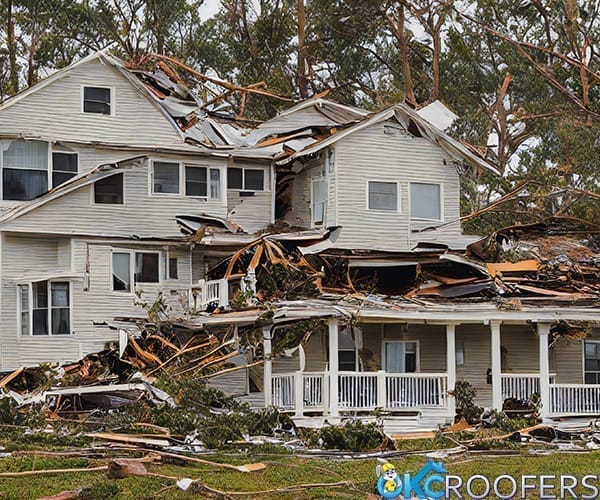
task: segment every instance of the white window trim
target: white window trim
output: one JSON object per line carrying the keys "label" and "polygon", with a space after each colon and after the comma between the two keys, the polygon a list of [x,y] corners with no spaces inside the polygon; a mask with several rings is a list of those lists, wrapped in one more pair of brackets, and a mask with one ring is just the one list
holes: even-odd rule
{"label": "white window trim", "polygon": [[[126,188],[125,175],[125,171],[124,171],[113,174],[116,175],[122,175],[123,181],[123,203],[119,204],[105,203],[95,203],[95,182],[91,184],[90,194],[89,205],[101,207],[106,207],[112,209],[121,209],[126,207],[127,203]],[[99,180],[105,179],[108,177],[103,177],[105,178]]]}
{"label": "white window trim", "polygon": [[[382,367],[383,371],[387,372],[386,359],[386,344],[389,343],[399,342],[404,343],[412,343],[416,344],[416,349],[415,354],[416,358],[415,363],[415,373],[420,373],[420,340],[401,339],[399,340],[382,338]],[[412,372],[404,372],[407,373],[414,373]]]}
{"label": "white window trim", "polygon": [[[316,177],[311,179],[310,190],[310,205],[311,227],[315,228],[317,227],[321,228],[323,227],[327,227],[327,209],[329,205],[329,183],[326,177]],[[317,224],[315,220],[315,216],[314,203],[315,202],[314,187],[315,182],[324,182],[326,186],[326,194],[324,202],[325,202],[323,217],[323,221],[321,223]]]}
{"label": "white window trim", "polygon": [[[34,338],[39,339],[52,337],[59,338],[63,338],[74,335],[73,326],[73,282],[68,279],[61,279],[58,278],[54,279],[34,281],[21,283],[17,283],[16,289],[17,301],[17,330],[19,338]],[[52,304],[51,283],[58,282],[62,283],[67,282],[69,285],[69,324],[70,330],[69,334],[60,334],[52,335],[52,328],[51,318],[52,308]],[[33,335],[33,294],[32,287],[33,283],[45,282],[45,280],[48,284],[48,315],[47,319],[49,328],[47,335]],[[21,297],[19,291],[19,286],[27,286],[28,290],[29,317],[28,334],[22,335],[22,310]]]}
{"label": "white window trim", "polygon": [[48,184],[49,190],[56,188],[53,184],[53,174],[55,170],[54,168],[53,153],[58,153],[74,155],[76,156],[76,170],[74,173],[73,177],[79,175],[80,170],[79,157],[79,153],[76,151],[69,150],[65,148],[58,147],[54,144],[49,144],[49,156],[48,163],[49,167],[48,172]]}
{"label": "white window trim", "polygon": [[[26,202],[22,200],[5,200],[4,197],[3,185],[4,157],[4,147],[0,146],[0,201],[6,206],[19,205]],[[35,142],[45,142],[47,145],[47,184],[48,190],[52,189],[52,180],[53,164],[52,160],[53,144],[47,141],[45,141],[34,139]],[[27,141],[26,139],[18,138],[11,139],[1,139],[0,141],[9,141],[9,148],[11,142],[18,141]],[[78,164],[78,170],[79,168],[79,162]]]}
{"label": "white window trim", "polygon": [[[116,248],[111,248],[110,261],[110,265],[109,284],[111,292],[120,296],[133,296],[136,292],[136,288],[138,284],[143,285],[147,284],[154,285],[159,285],[165,282],[164,253],[162,250],[150,250],[144,249],[140,250],[128,249],[123,249],[114,247]],[[135,280],[135,255],[140,253],[153,254],[158,254],[158,282],[139,282]],[[113,284],[113,253],[127,253],[130,257],[130,277],[131,287],[130,291],[125,291],[115,290]]]}
{"label": "white window trim", "polygon": [[[175,197],[192,199],[200,201],[213,202],[220,202],[226,200],[227,182],[226,176],[224,176],[224,169],[226,174],[226,169],[222,166],[212,166],[205,163],[184,162],[177,160],[158,158],[153,158],[149,161],[148,178],[148,193],[150,197]],[[154,164],[157,162],[162,162],[176,164],[179,166],[179,187],[177,193],[168,193],[154,192]],[[191,196],[185,194],[186,185],[185,170],[186,167],[198,167],[207,169],[207,196]],[[210,197],[210,170],[218,170],[220,182],[219,191],[219,196],[215,198]]]}
{"label": "white window trim", "polygon": [[[116,91],[114,86],[98,85],[90,85],[82,84],[80,87],[80,112],[85,115],[89,115],[103,117],[112,117],[116,116]],[[106,115],[101,113],[92,113],[84,111],[84,88],[93,88],[110,89],[110,114]]]}
{"label": "white window trim", "polygon": [[170,274],[170,259],[177,259],[177,272],[178,276],[179,276],[179,256],[172,256],[171,248],[167,247],[163,252],[164,266],[164,281],[179,281],[179,277],[177,277],[172,277]]}
{"label": "white window trim", "polygon": [[586,374],[585,365],[585,361],[586,357],[585,352],[585,344],[588,343],[600,344],[600,340],[592,339],[583,339],[581,344],[582,352],[582,364],[581,362],[582,370],[582,383],[585,384],[585,372]]}
{"label": "white window trim", "polygon": [[[244,166],[228,165],[226,169],[227,175],[225,186],[227,191],[246,192],[270,192],[270,181],[269,183],[270,172],[269,170],[260,166],[253,167],[249,166]],[[261,190],[249,189],[245,187],[245,170],[259,170],[263,171],[263,187]],[[228,188],[229,179],[229,175],[228,168],[234,168],[242,170],[242,188]]]}
{"label": "white window trim", "polygon": [[[413,181],[410,181],[408,188],[408,210],[410,215],[410,219],[414,221],[425,221],[444,222],[444,184],[440,182]],[[411,184],[417,184],[438,185],[440,188],[440,218],[438,219],[415,217],[412,216],[411,203]]]}
{"label": "white window trim", "polygon": [[[384,214],[397,214],[401,213],[401,183],[397,181],[388,179],[367,179],[365,187],[366,199],[365,208],[370,212],[374,212]],[[378,182],[392,184],[396,184],[397,196],[397,205],[395,210],[377,209],[369,207],[369,182]]]}

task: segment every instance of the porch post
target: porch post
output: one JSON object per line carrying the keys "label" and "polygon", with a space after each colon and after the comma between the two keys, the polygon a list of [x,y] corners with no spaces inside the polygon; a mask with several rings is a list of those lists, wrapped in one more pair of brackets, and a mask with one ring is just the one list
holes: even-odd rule
{"label": "porch post", "polygon": [[492,382],[492,408],[501,411],[503,406],[501,380],[501,350],[500,321],[490,321],[491,337],[491,354],[492,364],[491,368]]}
{"label": "porch post", "polygon": [[339,417],[338,400],[339,397],[338,390],[338,320],[334,318],[331,318],[328,323],[329,355],[329,413],[331,417]]}
{"label": "porch post", "polygon": [[263,355],[264,361],[263,365],[264,373],[263,387],[265,404],[266,409],[272,405],[272,358],[271,360],[272,349],[271,345],[272,333],[270,327],[263,327]]}
{"label": "porch post", "polygon": [[300,344],[298,348],[299,358],[299,370],[294,373],[294,408],[296,417],[302,417],[304,410],[304,380],[303,380],[306,363],[305,352],[303,346]]}
{"label": "porch post", "polygon": [[[455,324],[446,324],[446,337],[447,359],[447,391],[454,391],[456,380],[456,359]],[[447,405],[448,411],[453,417],[455,414],[455,396],[447,396]]]}
{"label": "porch post", "polygon": [[537,331],[539,342],[539,372],[540,380],[539,384],[540,392],[540,402],[541,404],[540,415],[543,421],[549,417],[551,408],[549,375],[549,355],[548,338],[550,331],[550,323],[537,323]]}

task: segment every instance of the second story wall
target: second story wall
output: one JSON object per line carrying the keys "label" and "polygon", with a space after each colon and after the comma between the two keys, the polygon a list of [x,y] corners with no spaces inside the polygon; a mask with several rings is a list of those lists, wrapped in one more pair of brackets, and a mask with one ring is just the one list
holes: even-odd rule
{"label": "second story wall", "polygon": [[[402,130],[396,120],[376,124],[351,134],[337,142],[335,147],[336,211],[336,223],[343,227],[336,246],[341,248],[374,249],[394,251],[406,251],[411,249],[417,241],[428,241],[427,233],[415,234],[413,230],[457,220],[460,214],[460,180],[457,172],[439,147],[425,138],[415,137]],[[456,223],[446,228],[440,239],[460,237],[460,226]],[[419,198],[411,200],[411,195]]]}

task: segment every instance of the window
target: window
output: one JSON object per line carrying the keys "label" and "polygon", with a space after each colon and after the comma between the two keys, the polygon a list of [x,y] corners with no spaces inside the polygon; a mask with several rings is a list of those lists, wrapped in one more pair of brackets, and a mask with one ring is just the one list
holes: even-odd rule
{"label": "window", "polygon": [[311,207],[312,226],[325,225],[326,220],[327,200],[327,181],[322,178],[312,179]]}
{"label": "window", "polygon": [[153,193],[180,193],[179,173],[180,167],[179,163],[165,162],[158,161],[153,163]]}
{"label": "window", "polygon": [[110,115],[112,114],[111,89],[104,87],[83,87],[83,113],[93,113],[97,114]]}
{"label": "window", "polygon": [[456,365],[462,366],[465,362],[465,357],[464,342],[456,342],[455,345],[455,359]]}
{"label": "window", "polygon": [[417,368],[417,342],[395,341],[385,341],[385,368],[386,372],[395,373],[409,373],[416,372]]}
{"label": "window", "polygon": [[53,151],[52,156],[52,186],[53,188],[65,182],[76,175],[78,170],[78,153]]}
{"label": "window", "polygon": [[169,257],[168,260],[168,264],[167,268],[168,272],[168,279],[178,279],[178,262],[177,258],[173,257]]}
{"label": "window", "polygon": [[133,283],[158,283],[160,275],[159,265],[160,255],[158,252],[143,252],[121,251],[114,251],[112,254],[112,291],[127,292],[131,293],[133,290]]}
{"label": "window", "polygon": [[39,141],[12,140],[4,142],[5,146],[0,147],[2,171],[2,179],[3,199],[23,201],[35,198],[48,190],[48,143]]}
{"label": "window", "polygon": [[135,252],[135,281],[142,283],[159,283],[159,253],[143,253]]}
{"label": "window", "polygon": [[441,211],[441,187],[439,184],[417,183],[410,183],[410,202],[411,218],[435,220],[441,220],[442,216]]}
{"label": "window", "polygon": [[584,384],[600,384],[600,341],[584,341]]}
{"label": "window", "polygon": [[25,285],[19,285],[20,323],[20,330],[22,335],[61,335],[70,334],[70,283],[57,281],[41,281]]}
{"label": "window", "polygon": [[266,188],[264,187],[265,179],[265,171],[261,169],[249,169],[233,167],[227,168],[228,181],[227,185],[228,189],[244,190],[251,191],[262,191]]}
{"label": "window", "polygon": [[394,182],[368,181],[368,208],[373,210],[398,211],[398,184]]}
{"label": "window", "polygon": [[341,371],[356,371],[356,349],[355,342],[353,338],[351,330],[348,328],[339,329],[338,336],[338,369]]}
{"label": "window", "polygon": [[123,186],[123,173],[118,173],[97,181],[94,184],[94,203],[99,204],[117,204],[121,205],[124,203]]}

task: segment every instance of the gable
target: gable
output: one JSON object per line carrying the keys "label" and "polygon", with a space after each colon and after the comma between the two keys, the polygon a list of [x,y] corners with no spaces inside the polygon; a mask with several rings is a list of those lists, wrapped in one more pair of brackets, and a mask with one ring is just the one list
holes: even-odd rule
{"label": "gable", "polygon": [[[61,77],[23,94],[12,102],[8,101],[0,112],[0,136],[14,136],[39,137],[53,141],[58,140],[78,142],[94,142],[145,146],[182,144],[182,139],[172,123],[159,108],[158,104],[153,103],[117,69],[98,56],[65,70]],[[107,87],[113,89],[114,101],[114,116],[82,112],[82,90],[84,86]]]}

